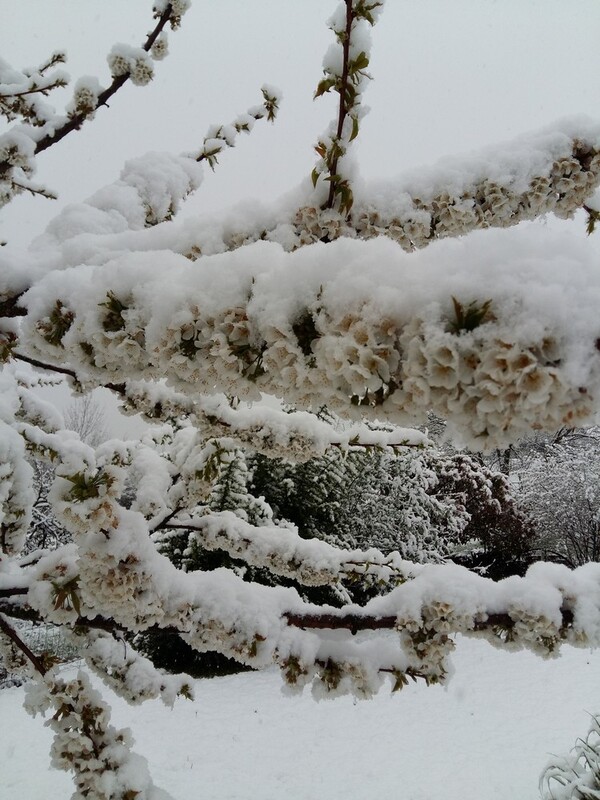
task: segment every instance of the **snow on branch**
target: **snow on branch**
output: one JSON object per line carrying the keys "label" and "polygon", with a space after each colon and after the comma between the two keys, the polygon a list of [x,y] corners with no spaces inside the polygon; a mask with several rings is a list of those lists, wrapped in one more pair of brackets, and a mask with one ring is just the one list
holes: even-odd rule
{"label": "snow on branch", "polygon": [[[547,429],[584,424],[596,418],[600,388],[597,311],[600,294],[594,253],[587,242],[525,228],[509,231],[483,232],[459,241],[443,241],[424,251],[407,255],[386,239],[364,242],[345,239],[288,253],[274,243],[258,243],[227,254],[204,258],[201,270],[182,257],[165,253],[130,255],[102,267],[83,267],[47,276],[23,298],[29,309],[22,338],[43,361],[67,363],[86,385],[164,378],[178,392],[194,397],[220,392],[255,401],[264,391],[300,408],[317,409],[324,405],[346,418],[373,417],[405,426],[424,419],[428,409],[449,420],[456,436],[473,449],[503,447],[534,427]],[[571,308],[579,309],[574,321]]]}
{"label": "snow on branch", "polygon": [[105,684],[117,692],[131,704],[139,704],[148,699],[160,698],[166,705],[172,706],[177,696],[185,696],[191,700],[193,694],[189,677],[165,674],[156,669],[151,661],[138,653],[122,638],[116,638],[114,634],[101,631],[90,631],[84,639],[83,656],[88,666],[102,679]]}
{"label": "snow on branch", "polygon": [[312,172],[311,179],[315,188],[324,182],[328,183],[327,198],[322,205],[323,209],[336,209],[340,215],[349,215],[353,205],[352,170],[348,168],[348,154],[351,143],[358,136],[360,123],[367,110],[362,104],[362,93],[370,78],[368,71],[371,41],[369,28],[375,25],[383,9],[384,0],[345,0],[339,4],[328,24],[335,36],[336,41],[325,54],[323,65],[324,78],[319,82],[315,92],[315,99],[333,90],[339,96],[337,117],[315,147],[319,160]]}
{"label": "snow on branch", "polygon": [[590,199],[600,180],[600,126],[587,120],[575,118],[471,156],[445,160],[427,169],[380,183],[355,181],[353,213],[347,218],[334,209],[321,209],[312,189],[305,185],[271,207],[240,208],[218,217],[207,217],[164,226],[154,224],[174,216],[181,200],[196,187],[201,176],[191,172],[185,156],[151,155],[160,164],[145,171],[150,155],[130,163],[116,183],[103,188],[85,202],[68,206],[54,219],[28,255],[13,265],[5,263],[0,278],[0,312],[9,317],[21,312],[17,296],[47,271],[85,264],[100,264],[125,253],[153,250],[172,251],[185,255],[192,261],[264,239],[278,243],[288,252],[309,244],[341,238],[390,238],[407,251],[418,250],[442,238],[452,237],[480,229],[511,226],[550,213],[569,217]]}
{"label": "snow on branch", "polygon": [[272,526],[253,526],[228,510],[196,518],[186,519],[185,515],[178,516],[176,521],[164,525],[167,530],[184,530],[192,532],[192,537],[204,548],[211,550],[222,550],[252,566],[265,567],[274,574],[294,580],[305,586],[324,586],[346,580],[383,585],[400,583],[417,573],[421,567],[401,558],[398,553],[383,554],[374,548],[365,551],[340,549],[318,539],[303,539],[295,529]]}
{"label": "snow on branch", "polygon": [[0,112],[9,122],[17,119],[21,119],[36,127],[41,127],[52,118],[54,111],[50,106],[42,101],[38,95],[46,97],[53,89],[66,86],[70,77],[64,70],[55,68],[60,64],[64,63],[67,57],[61,52],[55,52],[41,65],[35,70],[15,70],[4,60],[0,58]]}
{"label": "snow on branch", "polygon": [[81,127],[87,120],[92,119],[97,109],[107,105],[109,99],[129,80],[138,85],[146,85],[153,78],[153,60],[163,58],[166,53],[165,27],[169,23],[173,29],[179,27],[183,15],[189,6],[189,0],[176,0],[166,3],[161,0],[154,5],[154,13],[157,23],[140,48],[133,48],[127,45],[115,45],[108,57],[112,80],[108,87],[102,88],[95,77],[83,77],[75,84],[73,97],[66,109],[66,116],[59,116],[52,107],[40,101],[37,94],[45,95],[53,88],[67,85],[69,77],[62,69],[45,76],[47,70],[65,60],[63,53],[56,53],[34,73],[16,71],[0,60],[0,110],[9,120],[21,119],[24,124],[16,126],[0,136],[0,207],[9,202],[15,195],[25,191],[50,197],[55,196],[46,189],[32,182],[31,177],[36,169],[35,157]]}
{"label": "snow on branch", "polygon": [[217,157],[226,147],[233,148],[239,135],[243,133],[250,134],[255,122],[265,118],[270,122],[274,122],[281,100],[281,91],[271,86],[264,85],[261,89],[263,100],[261,105],[251,107],[246,113],[239,116],[229,125],[212,125],[204,139],[202,149],[190,156],[199,162],[205,160],[213,170],[218,161]]}
{"label": "snow on branch", "polygon": [[[508,650],[526,648],[542,655],[554,655],[563,642],[586,647],[600,644],[599,564],[588,564],[573,571],[559,565],[535,564],[524,578],[512,577],[497,583],[456,566],[421,566],[409,579],[384,596],[373,599],[364,606],[345,606],[339,609],[304,603],[294,590],[247,583],[228,570],[182,573],[153,549],[139,514],[122,510],[114,513],[114,526],[104,532],[84,534],[77,556],[66,548],[39,562],[37,578],[33,580],[28,601],[50,620],[86,627],[86,619],[94,630],[103,617],[112,620],[113,629],[148,630],[155,626],[179,632],[195,650],[216,650],[256,667],[278,662],[289,684],[300,686],[313,680],[325,688],[369,694],[378,689],[388,672],[396,676],[417,675],[431,682],[443,681],[448,672],[453,634],[478,636]],[[69,569],[77,569],[80,611],[59,608],[49,611],[43,585],[70,576]],[[351,633],[387,628],[391,637],[365,638]],[[348,634],[328,633],[333,629],[346,629]]]}
{"label": "snow on branch", "polygon": [[298,463],[322,455],[331,447],[347,450],[353,448],[396,448],[411,447],[422,448],[432,444],[426,435],[416,429],[395,427],[389,430],[362,423],[335,426],[313,414],[301,411],[280,409],[265,405],[232,404],[227,398],[217,395],[192,397],[159,384],[129,381],[124,388],[125,411],[131,413],[142,412],[151,420],[186,418],[205,437],[229,437],[252,451]]}
{"label": "snow on branch", "polygon": [[146,760],[130,751],[133,741],[130,729],[116,729],[110,723],[110,709],[92,685],[88,677],[81,669],[73,679],[65,680],[57,675],[55,670],[49,670],[41,679],[27,687],[25,706],[31,715],[43,714],[49,709],[54,712],[47,723],[55,735],[51,748],[52,766],[72,773],[76,789],[75,797],[86,797],[92,800],[102,800],[109,796],[142,800],[172,800],[171,796],[154,786],[150,777]]}
{"label": "snow on branch", "polygon": [[349,227],[320,210],[316,215],[307,210],[316,238],[348,234],[366,238],[387,235],[408,251],[423,248],[436,239],[463,235],[477,229],[507,227],[551,213],[561,218],[569,218],[592,196],[600,181],[600,130],[596,124],[580,119],[561,122],[539,133],[521,136],[515,140],[471,156],[443,160],[436,166],[416,170],[397,179],[359,185],[355,189],[355,203]]}

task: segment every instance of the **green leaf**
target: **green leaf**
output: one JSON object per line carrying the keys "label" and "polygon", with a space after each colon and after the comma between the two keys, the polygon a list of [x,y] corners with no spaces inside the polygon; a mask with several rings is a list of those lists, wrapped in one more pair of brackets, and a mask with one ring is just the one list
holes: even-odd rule
{"label": "green leaf", "polygon": [[351,73],[366,69],[369,64],[369,59],[363,50],[356,58],[354,61],[350,62],[349,68]]}
{"label": "green leaf", "polygon": [[476,301],[473,301],[466,306],[461,303],[453,296],[452,299],[455,315],[455,319],[450,321],[449,326],[450,332],[458,334],[464,331],[469,332],[474,330],[489,319],[492,300],[490,299],[480,304]]}
{"label": "green leaf", "polygon": [[319,82],[315,91],[314,95],[314,99],[319,97],[326,93],[328,93],[335,84],[335,79],[329,78],[325,78]]}
{"label": "green leaf", "polygon": [[359,132],[359,123],[357,118],[353,116],[352,121],[352,131],[349,140],[351,142],[358,136]]}
{"label": "green leaf", "polygon": [[106,300],[98,305],[107,309],[107,312],[102,323],[103,329],[107,332],[116,332],[125,328],[125,321],[122,315],[124,311],[127,311],[127,306],[120,300],[116,296],[113,291],[108,291]]}

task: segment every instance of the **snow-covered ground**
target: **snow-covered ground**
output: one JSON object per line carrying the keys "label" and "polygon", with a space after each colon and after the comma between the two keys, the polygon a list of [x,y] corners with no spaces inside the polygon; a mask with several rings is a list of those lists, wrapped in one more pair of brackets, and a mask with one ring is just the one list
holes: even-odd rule
{"label": "snow-covered ground", "polygon": [[[347,697],[317,702],[309,695],[283,697],[277,672],[245,674],[197,682],[195,702],[179,700],[172,712],[157,701],[132,708],[113,697],[114,723],[132,727],[138,752],[149,758],[154,780],[179,800],[247,800],[343,800],[523,800],[538,798],[538,777],[551,753],[564,753],[588,728],[589,714],[600,710],[600,653],[565,648],[561,657],[547,662],[527,653],[506,654],[484,643],[461,640],[454,658],[456,673],[446,689],[412,685],[392,697],[385,690],[371,701],[356,701]],[[23,689],[0,691],[0,797],[4,800],[66,800],[72,792],[70,777],[47,767],[50,732],[22,710]]]}

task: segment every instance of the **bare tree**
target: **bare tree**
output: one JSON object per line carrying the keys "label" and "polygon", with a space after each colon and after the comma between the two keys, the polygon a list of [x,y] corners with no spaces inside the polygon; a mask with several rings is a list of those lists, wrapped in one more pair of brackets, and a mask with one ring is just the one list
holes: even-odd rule
{"label": "bare tree", "polygon": [[104,410],[98,400],[91,395],[87,395],[72,402],[64,413],[65,427],[78,433],[81,440],[95,448],[109,437]]}

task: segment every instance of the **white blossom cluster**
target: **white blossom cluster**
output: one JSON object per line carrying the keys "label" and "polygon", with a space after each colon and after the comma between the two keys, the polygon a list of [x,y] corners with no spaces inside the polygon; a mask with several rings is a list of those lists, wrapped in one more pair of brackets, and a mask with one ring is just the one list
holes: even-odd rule
{"label": "white blossom cluster", "polygon": [[171,9],[169,18],[170,24],[173,29],[177,29],[181,23],[181,19],[188,9],[190,8],[191,0],[155,0],[153,7],[155,16],[159,16],[165,12],[170,4]]}
{"label": "white blossom cluster", "polygon": [[90,668],[102,679],[105,684],[117,692],[131,704],[138,704],[150,699],[159,698],[167,705],[172,707],[177,697],[183,695],[192,700],[192,690],[188,677],[162,673],[155,668],[150,660],[136,652],[123,638],[119,639],[112,635],[98,630],[88,633],[82,654]]}
{"label": "white blossom cluster", "polygon": [[[582,242],[566,257],[563,240],[547,235],[543,244],[531,229],[481,233],[459,242],[441,242],[421,253],[401,256],[393,244],[382,239],[367,243],[344,239],[287,254],[275,244],[263,243],[204,259],[201,270],[176,255],[123,260],[92,270],[85,268],[50,275],[24,298],[31,309],[23,336],[42,358],[67,360],[84,381],[115,382],[164,378],[176,391],[193,396],[222,392],[255,401],[265,391],[307,410],[324,405],[344,417],[377,417],[402,425],[422,419],[430,409],[446,419],[472,449],[499,448],[534,427],[553,429],[594,419],[600,376],[596,344],[595,299],[600,293],[592,266],[592,254]],[[581,309],[576,327],[567,313],[567,297]],[[565,294],[558,284],[564,268],[574,276]],[[364,276],[371,271],[377,278],[376,292]],[[515,244],[521,248],[521,258],[507,259]],[[164,292],[163,270],[169,269],[170,288]],[[414,281],[415,268],[421,271],[423,282]]]}
{"label": "white blossom cluster", "polygon": [[411,562],[402,559],[397,552],[385,556],[374,548],[365,551],[340,549],[318,539],[302,539],[293,526],[279,527],[272,525],[253,526],[228,510],[194,518],[180,517],[180,525],[189,527],[198,543],[206,549],[221,549],[253,566],[266,567],[274,574],[289,578],[307,586],[325,586],[358,576],[377,583],[394,585],[414,576],[419,568]]}
{"label": "white blossom cluster", "polygon": [[151,48],[150,53],[153,59],[159,61],[164,59],[168,54],[168,37],[165,31],[162,31],[154,42]]}
{"label": "white blossom cluster", "polygon": [[561,367],[561,349],[556,339],[550,335],[538,341],[523,342],[503,331],[499,336],[490,335],[484,327],[459,335],[445,330],[447,322],[438,308],[426,319],[415,318],[400,335],[400,348],[406,354],[402,376],[403,401],[407,410],[412,408],[416,417],[420,408],[429,407],[453,424],[456,418],[468,416],[471,420],[470,449],[480,450],[504,442],[517,428],[524,432],[533,428],[555,430],[562,426],[574,427],[593,417],[593,400],[586,388],[570,386]]}
{"label": "white blossom cluster", "polygon": [[29,136],[19,129],[12,129],[0,136],[0,164],[6,165],[6,171],[0,172],[0,207],[8,203],[14,195],[29,187],[33,187],[30,178],[35,169],[34,158],[35,144]]}
{"label": "white blossom cluster", "polygon": [[152,784],[145,759],[130,752],[133,740],[129,729],[116,729],[110,723],[110,709],[91,685],[88,677],[81,669],[74,679],[64,680],[51,671],[36,683],[30,684],[27,689],[26,708],[33,715],[50,710],[54,712],[47,723],[55,735],[51,748],[52,764],[55,768],[73,773],[76,790],[70,800],[116,800],[129,797],[141,800],[169,800],[169,795]]}
{"label": "white blossom cluster", "polygon": [[153,79],[154,73],[154,68],[151,56],[142,48],[132,46],[123,44],[119,44],[113,46],[107,58],[108,65],[112,76],[117,77],[128,76],[134,84],[141,86],[148,84]]}
{"label": "white blossom cluster", "polygon": [[81,115],[91,119],[96,111],[98,104],[98,96],[102,89],[97,79],[93,77],[85,77],[78,80],[74,86],[73,97],[69,104],[64,108],[69,116],[77,116]]}

